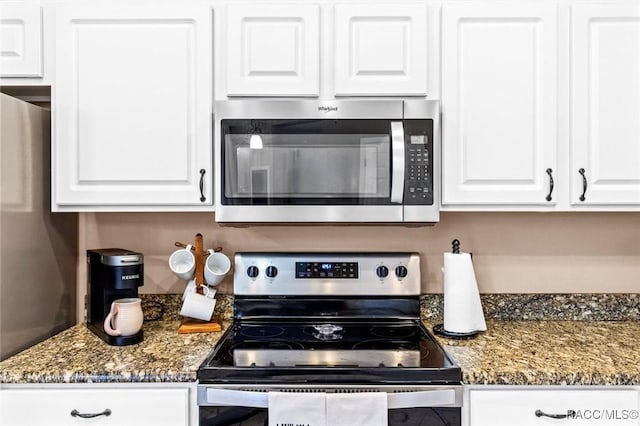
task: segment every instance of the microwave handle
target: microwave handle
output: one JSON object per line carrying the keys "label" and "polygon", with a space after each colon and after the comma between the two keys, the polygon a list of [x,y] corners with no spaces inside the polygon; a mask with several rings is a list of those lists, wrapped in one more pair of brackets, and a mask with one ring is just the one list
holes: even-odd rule
{"label": "microwave handle", "polygon": [[405,173],[405,158],[404,135],[403,123],[400,121],[391,121],[391,137],[392,159],[391,202],[392,203],[402,203],[403,201]]}

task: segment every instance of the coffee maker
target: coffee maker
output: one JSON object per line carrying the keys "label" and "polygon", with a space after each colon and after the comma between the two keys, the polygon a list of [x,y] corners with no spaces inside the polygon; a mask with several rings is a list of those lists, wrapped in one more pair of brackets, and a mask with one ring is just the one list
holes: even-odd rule
{"label": "coffee maker", "polygon": [[143,286],[143,254],[119,248],[106,248],[104,249],[87,250],[87,258],[88,268],[87,273],[88,281],[87,327],[94,333],[107,343],[114,346],[123,346],[135,344],[141,342],[143,338],[143,329],[131,336],[111,336],[105,332],[103,326],[105,318],[110,311],[112,302],[119,298],[138,298],[138,287]]}

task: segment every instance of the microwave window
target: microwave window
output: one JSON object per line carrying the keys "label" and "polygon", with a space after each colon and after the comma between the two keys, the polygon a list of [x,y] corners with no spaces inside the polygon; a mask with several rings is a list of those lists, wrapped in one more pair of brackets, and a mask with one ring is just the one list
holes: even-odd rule
{"label": "microwave window", "polygon": [[273,133],[250,131],[249,132],[224,134],[224,196],[230,199],[280,199],[295,203],[295,199],[348,199],[359,200],[388,198],[390,194],[391,174],[389,134],[357,133]]}

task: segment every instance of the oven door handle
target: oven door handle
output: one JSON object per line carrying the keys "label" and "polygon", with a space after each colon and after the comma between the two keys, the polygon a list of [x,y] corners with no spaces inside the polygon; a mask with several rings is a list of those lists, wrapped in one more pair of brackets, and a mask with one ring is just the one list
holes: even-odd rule
{"label": "oven door handle", "polygon": [[443,390],[388,393],[388,409],[403,409],[421,407],[448,407],[461,406],[461,401],[458,401],[455,389],[446,389]]}
{"label": "oven door handle", "polygon": [[[455,389],[438,389],[440,390],[388,393],[388,409],[403,409],[421,407],[442,407],[446,406],[450,407],[461,406],[461,401],[458,400]],[[268,392],[243,391],[224,389],[206,389],[206,403],[221,406],[237,406],[257,408],[268,408]]]}
{"label": "oven door handle", "polygon": [[224,389],[206,389],[206,403],[221,406],[234,406],[258,408],[268,408],[268,393],[266,392],[243,391]]}
{"label": "oven door handle", "polygon": [[402,203],[403,201],[405,173],[405,142],[403,125],[403,121],[391,121],[391,137],[392,159],[391,194],[390,203]]}

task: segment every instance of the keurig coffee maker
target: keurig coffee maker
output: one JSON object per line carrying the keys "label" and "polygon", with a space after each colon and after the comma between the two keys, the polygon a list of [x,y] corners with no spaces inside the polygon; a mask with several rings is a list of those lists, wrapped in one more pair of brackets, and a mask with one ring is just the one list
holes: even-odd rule
{"label": "keurig coffee maker", "polygon": [[110,345],[119,346],[131,345],[141,342],[143,338],[143,329],[134,335],[126,336],[111,336],[105,332],[103,326],[105,318],[110,311],[112,302],[117,299],[138,297],[138,287],[143,285],[143,254],[119,248],[107,248],[105,249],[87,250],[88,275],[88,288],[87,325],[90,330]]}

